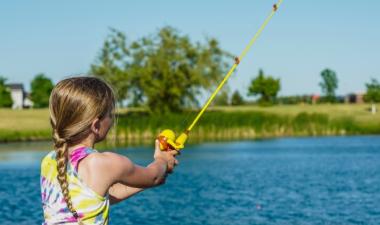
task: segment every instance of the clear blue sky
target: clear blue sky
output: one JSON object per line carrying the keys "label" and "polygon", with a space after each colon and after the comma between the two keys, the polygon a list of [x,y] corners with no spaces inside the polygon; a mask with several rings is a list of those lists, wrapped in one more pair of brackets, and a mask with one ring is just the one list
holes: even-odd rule
{"label": "clear blue sky", "polygon": [[[155,1],[142,0],[118,1],[73,1],[33,1],[9,0],[0,2],[0,74],[8,78],[8,82],[23,82],[27,89],[34,75],[43,72],[55,82],[69,75],[87,73],[90,65],[94,62],[111,27],[124,31],[130,40],[154,33],[161,27],[167,25],[175,27],[195,41],[203,41],[206,36],[218,38],[222,48],[238,56],[242,50],[254,34],[269,12],[275,1],[263,0],[233,0],[204,1],[200,0],[184,1],[167,0]],[[284,0],[283,5],[241,64],[229,83],[231,90],[238,89],[245,93],[250,80],[257,74],[259,68],[263,68],[266,73],[281,79],[282,86],[281,95],[312,93],[320,93],[320,72],[327,67],[336,71],[339,79],[338,94],[365,91],[365,84],[372,77],[380,79],[380,0],[345,1],[329,0]]]}

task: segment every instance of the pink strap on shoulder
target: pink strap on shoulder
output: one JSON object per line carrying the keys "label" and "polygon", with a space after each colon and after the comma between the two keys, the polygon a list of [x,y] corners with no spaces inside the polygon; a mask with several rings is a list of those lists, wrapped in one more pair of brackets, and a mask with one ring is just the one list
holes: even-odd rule
{"label": "pink strap on shoulder", "polygon": [[81,160],[86,157],[89,153],[90,152],[86,151],[86,147],[81,147],[72,151],[70,155],[70,161],[71,163],[74,167],[77,172],[78,169],[78,165]]}

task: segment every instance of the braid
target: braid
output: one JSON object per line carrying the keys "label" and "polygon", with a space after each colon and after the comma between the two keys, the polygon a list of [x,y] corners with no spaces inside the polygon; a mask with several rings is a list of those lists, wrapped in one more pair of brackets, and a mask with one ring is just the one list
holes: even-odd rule
{"label": "braid", "polygon": [[68,147],[67,140],[59,137],[58,133],[55,128],[54,130],[53,137],[55,149],[57,154],[56,153],[57,168],[58,174],[57,178],[59,183],[65,200],[69,210],[71,211],[74,217],[78,220],[79,224],[83,224],[80,220],[77,211],[74,209],[69,192],[67,177],[66,173],[68,157]]}

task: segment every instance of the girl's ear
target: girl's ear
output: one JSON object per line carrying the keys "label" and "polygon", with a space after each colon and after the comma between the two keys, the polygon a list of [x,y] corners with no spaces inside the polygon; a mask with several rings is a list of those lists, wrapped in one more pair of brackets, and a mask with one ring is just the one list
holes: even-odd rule
{"label": "girl's ear", "polygon": [[99,135],[100,127],[100,120],[101,119],[97,118],[95,119],[94,119],[91,125],[91,130],[95,135]]}

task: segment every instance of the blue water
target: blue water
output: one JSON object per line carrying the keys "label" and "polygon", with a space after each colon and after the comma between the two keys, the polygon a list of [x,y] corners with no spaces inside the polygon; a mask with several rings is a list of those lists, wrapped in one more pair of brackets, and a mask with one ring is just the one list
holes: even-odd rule
{"label": "blue water", "polygon": [[[359,137],[291,138],[273,139],[269,140],[202,144],[187,147],[179,158],[180,164],[174,174],[169,177],[165,185],[139,194],[132,198],[111,207],[110,224],[129,224],[176,225],[211,224],[215,225],[232,224],[342,224],[380,224],[380,137],[374,136]],[[39,161],[48,150],[34,151],[26,146],[17,152],[7,150],[7,146],[1,146],[0,151],[0,224],[38,224],[42,222],[42,213],[39,190]],[[126,155],[136,162],[146,165],[151,160],[152,148],[131,148],[129,149],[119,149],[119,153]]]}

